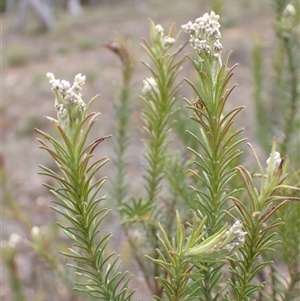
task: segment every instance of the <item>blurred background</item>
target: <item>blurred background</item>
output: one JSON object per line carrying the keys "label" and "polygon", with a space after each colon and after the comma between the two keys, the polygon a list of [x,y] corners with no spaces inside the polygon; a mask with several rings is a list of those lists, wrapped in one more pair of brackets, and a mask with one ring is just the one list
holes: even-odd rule
{"label": "blurred background", "polygon": [[[113,103],[116,98],[116,87],[121,79],[120,60],[104,46],[113,40],[116,32],[129,40],[132,49],[136,55],[137,64],[134,76],[134,88],[137,95],[142,86],[142,79],[149,76],[148,70],[139,62],[147,57],[140,46],[141,37],[149,39],[149,18],[167,28],[175,21],[175,34],[179,31],[181,25],[215,8],[221,16],[220,21],[224,54],[233,49],[229,66],[238,63],[233,82],[237,82],[238,86],[229,101],[229,106],[245,105],[246,107],[236,119],[237,126],[247,127],[245,134],[255,146],[254,130],[255,126],[252,99],[252,53],[254,37],[259,35],[263,42],[266,67],[272,59],[267,55],[274,47],[273,15],[269,1],[241,1],[231,0],[225,1],[195,0],[182,1],[178,0],[87,0],[83,1],[45,0],[7,0],[1,2],[2,59],[1,64],[2,80],[1,105],[2,119],[1,156],[3,213],[1,220],[1,239],[4,245],[12,246],[1,253],[1,300],[85,300],[85,297],[72,291],[71,286],[73,270],[65,275],[62,271],[66,260],[61,256],[56,256],[59,250],[65,246],[65,239],[54,224],[58,217],[49,208],[52,197],[41,184],[50,180],[38,174],[38,164],[53,167],[52,159],[43,151],[38,148],[37,135],[34,131],[34,126],[51,133],[51,126],[42,116],[55,116],[53,95],[46,77],[46,72],[53,72],[56,78],[72,81],[77,72],[87,76],[83,97],[86,102],[97,93],[101,95],[92,108],[102,113],[93,132],[94,138],[112,133],[113,125]],[[139,101],[137,96],[133,101],[135,109],[132,131],[133,138],[129,156],[131,162],[129,175],[132,193],[140,193],[142,189],[141,169],[143,146],[140,140],[142,135],[138,128],[140,124]],[[107,226],[108,231],[113,231],[112,248],[123,254],[124,267],[136,274],[135,266],[131,264],[130,257],[116,218],[112,217]],[[33,236],[32,229],[35,225],[42,234],[43,244],[45,250],[34,250],[29,241]],[[146,300],[149,293],[137,272],[132,285],[139,288],[138,296]],[[98,156],[111,154],[112,141],[106,140],[97,151]],[[192,68],[187,61],[181,75],[193,78]],[[188,99],[191,95],[191,90],[184,83],[179,93]],[[113,175],[112,166],[110,162],[102,169],[103,175]],[[102,194],[109,194],[110,185],[109,180],[102,190]],[[188,40],[188,35],[182,32],[180,39],[183,43]],[[52,245],[53,238],[62,245]],[[58,263],[53,258],[60,258]],[[189,52],[188,46],[184,51]]]}

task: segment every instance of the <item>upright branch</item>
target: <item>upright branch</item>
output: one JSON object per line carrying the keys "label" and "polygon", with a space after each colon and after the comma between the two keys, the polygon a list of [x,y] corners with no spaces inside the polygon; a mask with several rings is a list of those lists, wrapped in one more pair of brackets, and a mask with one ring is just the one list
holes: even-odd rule
{"label": "upright branch", "polygon": [[122,208],[124,216],[123,222],[128,226],[127,230],[132,226],[143,233],[143,242],[139,241],[134,241],[129,231],[127,231],[133,249],[133,255],[137,261],[148,285],[153,293],[157,295],[161,294],[161,288],[155,279],[161,272],[158,266],[144,260],[144,254],[140,251],[144,250],[151,256],[156,256],[155,250],[158,246],[158,240],[156,235],[157,229],[156,220],[168,220],[168,212],[159,201],[160,199],[159,194],[162,187],[162,181],[165,175],[166,162],[169,154],[168,145],[168,135],[172,125],[172,117],[175,110],[176,96],[180,83],[176,81],[179,70],[185,58],[184,57],[177,59],[178,55],[182,49],[182,46],[173,52],[170,52],[176,43],[177,37],[173,37],[173,25],[167,34],[164,33],[163,27],[150,21],[150,41],[142,39],[142,46],[150,59],[151,63],[142,62],[150,70],[151,76],[144,79],[141,98],[142,104],[143,131],[145,135],[143,140],[145,148],[144,155],[145,160],[144,173],[146,196],[138,198],[133,197],[129,203],[123,204]]}
{"label": "upright branch", "polygon": [[274,0],[275,20],[275,28],[278,40],[279,40],[277,51],[281,57],[281,61],[277,75],[278,84],[275,86],[282,90],[277,94],[283,97],[277,99],[281,106],[280,116],[283,116],[284,123],[282,131],[283,138],[278,147],[281,152],[289,154],[291,157],[296,152],[295,160],[299,160],[299,149],[300,145],[299,132],[300,121],[299,114],[300,99],[299,84],[300,65],[299,60],[299,49],[300,45],[299,34],[299,15],[300,9],[298,1]]}
{"label": "upright branch", "polygon": [[248,234],[245,240],[245,244],[241,251],[233,262],[233,265],[230,270],[234,277],[228,280],[229,285],[233,288],[232,296],[226,295],[224,300],[244,301],[249,300],[249,297],[264,286],[265,282],[254,283],[254,279],[260,271],[272,262],[262,258],[258,261],[259,257],[267,251],[274,251],[273,246],[280,241],[275,240],[276,233],[272,230],[277,228],[283,224],[281,220],[275,214],[278,210],[290,200],[300,200],[296,195],[283,193],[284,191],[299,192],[299,188],[288,185],[284,183],[288,176],[285,171],[284,164],[284,160],[276,149],[276,141],[274,140],[271,154],[267,161],[267,171],[264,170],[252,146],[249,144],[257,161],[260,171],[257,175],[260,179],[261,184],[259,189],[256,188],[254,180],[249,171],[244,166],[239,166],[237,169],[243,180],[249,202],[247,203],[233,197],[232,198],[241,219]]}
{"label": "upright branch", "polygon": [[[194,54],[194,58],[190,58],[197,72],[199,78],[197,86],[187,78],[186,80],[193,90],[196,95],[196,99],[192,101],[186,100],[188,103],[188,108],[192,109],[194,113],[193,120],[199,124],[199,133],[190,133],[202,147],[200,152],[190,149],[195,155],[197,160],[195,164],[200,169],[200,173],[193,171],[196,177],[199,181],[199,187],[193,187],[197,193],[197,201],[199,206],[201,217],[208,216],[207,224],[208,222],[209,233],[213,233],[222,227],[222,223],[227,200],[235,191],[228,191],[228,183],[233,178],[236,173],[234,166],[235,159],[241,155],[241,151],[238,148],[239,144],[246,139],[238,139],[238,136],[242,129],[236,130],[233,127],[233,120],[235,116],[243,107],[237,107],[225,114],[224,109],[227,100],[235,85],[227,89],[235,66],[227,68],[229,53],[227,56],[224,64],[222,63],[221,52],[223,47],[220,42],[221,34],[219,30],[220,25],[218,21],[219,17],[212,11],[210,15],[206,13],[203,17],[197,18],[193,24],[191,21],[181,27],[190,35],[190,43]],[[204,184],[205,190],[202,188]]]}
{"label": "upright branch", "polygon": [[[219,16],[212,12],[206,14],[192,22],[182,25],[183,30],[190,35],[190,43],[194,56],[190,57],[198,76],[197,85],[188,79],[185,79],[195,93],[195,100],[191,101],[187,100],[188,106],[194,113],[193,120],[199,124],[199,132],[189,132],[195,139],[200,146],[199,151],[190,148],[196,159],[195,164],[198,168],[192,171],[196,179],[193,189],[196,193],[196,200],[199,209],[198,214],[201,219],[207,217],[207,236],[217,233],[223,227],[225,215],[224,209],[229,209],[228,198],[236,192],[238,188],[229,189],[231,180],[236,175],[235,160],[242,154],[238,147],[244,139],[237,138],[242,129],[237,130],[233,129],[233,119],[243,107],[237,107],[225,114],[224,110],[226,102],[235,85],[228,88],[235,66],[228,68],[229,53],[223,64],[221,55],[222,49]],[[204,300],[218,300],[220,293],[215,293],[215,287],[222,275],[220,268],[222,264],[217,265],[213,262],[206,264],[206,269],[203,273],[203,278],[200,283],[202,290],[197,294]]]}
{"label": "upright branch", "polygon": [[[202,153],[190,149],[197,158],[196,164],[202,173],[192,172],[199,181],[199,186],[193,189],[197,192],[197,201],[199,210],[195,212],[202,220],[200,229],[196,230],[196,222],[191,226],[192,230],[198,233],[205,227],[205,232],[194,240],[188,238],[188,246],[184,247],[185,238],[183,238],[185,227],[179,223],[180,217],[177,213],[177,236],[170,242],[168,236],[169,232],[164,227],[160,226],[163,237],[158,237],[159,241],[163,246],[163,252],[157,249],[158,256],[150,256],[153,262],[165,271],[165,276],[157,278],[169,300],[179,300],[183,295],[188,300],[194,298],[201,298],[201,300],[217,300],[221,293],[215,293],[215,286],[221,276],[220,269],[223,263],[221,259],[233,252],[243,244],[246,232],[242,230],[243,226],[239,221],[234,222],[231,231],[228,224],[224,224],[225,210],[229,208],[227,201],[238,189],[228,190],[228,183],[236,174],[234,162],[242,152],[236,147],[244,140],[236,138],[242,130],[234,130],[232,126],[234,117],[243,107],[238,107],[223,115],[224,107],[230,93],[234,87],[228,89],[227,86],[233,74],[233,68],[227,68],[228,54],[224,66],[221,57],[222,46],[219,40],[221,36],[219,28],[218,16],[212,13],[197,19],[194,23],[190,22],[181,27],[190,34],[190,41],[194,54],[194,59],[190,58],[199,76],[199,86],[186,79],[196,94],[196,100],[191,102],[187,100],[189,108],[194,111],[193,119],[200,125],[200,135],[190,133],[202,148]],[[146,102],[148,107],[159,116],[164,112],[162,105],[158,111],[153,110],[164,98],[167,93],[163,88],[162,75],[167,76],[162,71],[160,76],[146,79],[145,87],[149,89],[150,101]],[[154,149],[160,144],[152,138],[158,137],[159,132],[155,132],[155,124],[149,123],[154,119],[145,108],[145,118],[152,127],[147,126],[146,130],[150,137],[149,148]],[[159,53],[156,48],[146,47],[153,57],[160,58]],[[191,275],[197,275],[197,283],[188,284]],[[160,61],[154,60],[159,71]],[[162,32],[161,28],[157,26],[155,31]],[[152,171],[154,167],[150,166],[149,170]],[[160,301],[160,295],[155,296]],[[151,152],[151,159],[154,157]],[[152,70],[152,74],[157,74]],[[154,144],[150,144],[153,140]]]}
{"label": "upright branch", "polygon": [[83,291],[96,298],[103,300],[130,300],[133,292],[127,292],[127,285],[130,279],[127,274],[119,271],[119,260],[113,253],[106,255],[105,250],[111,237],[111,233],[102,234],[100,240],[98,236],[100,224],[110,211],[106,208],[100,206],[105,197],[98,197],[98,193],[106,180],[106,176],[94,181],[95,173],[109,160],[105,157],[98,159],[91,163],[90,162],[94,155],[95,148],[109,136],[103,137],[87,143],[89,133],[99,113],[86,113],[94,98],[86,105],[82,99],[82,87],[86,78],[80,74],[76,75],[72,87],[68,81],[55,79],[53,74],[47,73],[48,78],[55,96],[55,107],[57,114],[57,119],[47,117],[58,134],[58,139],[43,131],[36,129],[48,142],[38,139],[41,144],[41,148],[47,151],[56,162],[58,172],[44,166],[39,166],[42,170],[41,174],[48,176],[57,181],[58,187],[47,184],[43,184],[57,197],[52,208],[65,218],[65,223],[58,223],[66,235],[75,243],[68,253],[61,253],[72,259],[76,264],[68,264],[87,280],[80,283],[75,283],[75,289]]}
{"label": "upright branch", "polygon": [[116,87],[117,91],[117,98],[114,102],[114,114],[115,112],[113,137],[114,139],[114,157],[113,161],[115,168],[115,175],[113,179],[112,197],[120,209],[127,200],[129,187],[127,180],[128,168],[128,161],[127,154],[130,143],[130,120],[133,110],[133,96],[132,79],[136,63],[135,57],[130,47],[128,40],[116,35],[115,40],[107,44],[106,47],[118,56],[121,62],[122,80],[120,86]]}
{"label": "upright branch", "polygon": [[[160,223],[159,228],[161,233],[158,237],[161,247],[157,249],[158,257],[157,259],[146,256],[165,271],[165,276],[157,278],[163,289],[166,296],[169,301],[181,301],[196,300],[202,292],[202,287],[200,283],[203,281],[203,272],[207,268],[202,264],[209,263],[214,263],[224,261],[224,258],[236,250],[244,243],[244,239],[246,232],[242,231],[242,224],[237,220],[231,227],[226,223],[219,231],[205,239],[206,233],[204,229],[207,219],[205,217],[198,225],[196,212],[193,212],[192,218],[192,222],[187,225],[182,225],[178,210],[176,213],[176,235],[170,240],[167,233]],[[159,296],[155,296],[154,300],[163,301]],[[190,235],[186,236],[186,227],[188,227]]]}
{"label": "upright branch", "polygon": [[152,66],[144,61],[143,63],[150,71],[152,76],[144,79],[144,86],[142,92],[142,112],[144,124],[143,129],[146,135],[144,140],[145,150],[145,157],[147,164],[145,167],[146,171],[145,175],[147,195],[146,200],[148,204],[154,205],[161,187],[161,182],[164,175],[164,171],[167,154],[167,136],[172,124],[171,120],[175,109],[176,98],[175,97],[181,83],[175,82],[184,58],[182,58],[178,61],[175,60],[182,47],[181,47],[171,54],[169,51],[175,43],[177,39],[172,37],[173,31],[173,25],[166,36],[161,25],[156,25],[151,21],[151,40],[149,44],[145,39],[142,45],[152,62]]}
{"label": "upright branch", "polygon": [[[231,270],[235,280],[229,279],[228,283],[232,288],[233,300],[231,294],[225,292],[225,300],[246,301],[256,291],[263,286],[263,283],[254,284],[253,279],[269,262],[264,260],[260,263],[257,262],[258,257],[265,251],[270,249],[276,242],[273,238],[275,233],[270,230],[282,224],[277,218],[269,222],[270,217],[284,204],[287,197],[279,195],[280,190],[288,185],[282,185],[286,175],[282,175],[282,166],[283,162],[274,147],[268,163],[269,167],[266,176],[261,168],[261,174],[262,184],[260,192],[256,189],[250,172],[243,166],[235,166],[236,158],[240,157],[241,151],[237,148],[244,139],[238,139],[237,137],[241,130],[233,130],[233,118],[243,107],[235,108],[224,114],[224,107],[230,93],[234,87],[227,89],[228,84],[233,74],[234,65],[231,69],[227,67],[229,56],[228,54],[223,65],[221,58],[222,45],[219,40],[221,36],[219,30],[218,16],[213,13],[197,19],[194,23],[190,22],[183,26],[184,30],[190,34],[190,41],[194,54],[194,59],[191,59],[199,76],[199,86],[187,80],[197,96],[194,102],[187,102],[196,115],[193,119],[200,124],[200,134],[191,133],[202,147],[202,153],[191,149],[198,159],[196,163],[201,172],[194,172],[195,176],[199,179],[203,186],[194,188],[197,193],[197,199],[200,211],[200,217],[208,216],[207,222],[208,226],[208,233],[213,233],[221,228],[226,212],[232,216],[232,207],[226,202],[229,198],[233,200],[244,229],[247,233],[244,244],[239,250],[238,259],[232,259],[234,264]],[[221,295],[216,294],[214,287],[221,275],[217,267],[210,265],[202,282],[203,287],[202,300],[217,300]],[[249,206],[233,196],[239,188],[237,187],[228,191],[229,185],[238,170],[243,181],[249,198]],[[275,205],[273,201],[282,201]],[[294,186],[289,189],[296,189]]]}

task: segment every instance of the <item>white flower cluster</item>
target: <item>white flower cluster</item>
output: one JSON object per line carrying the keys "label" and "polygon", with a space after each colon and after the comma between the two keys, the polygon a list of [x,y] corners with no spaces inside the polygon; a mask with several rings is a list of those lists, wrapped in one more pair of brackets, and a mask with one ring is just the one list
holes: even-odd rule
{"label": "white flower cluster", "polygon": [[212,54],[215,58],[219,56],[223,48],[222,44],[220,42],[221,34],[219,30],[220,26],[219,20],[219,16],[212,11],[210,14],[206,13],[201,17],[197,18],[193,24],[190,20],[188,23],[181,26],[184,31],[190,34],[190,43],[193,49],[201,56],[205,52],[208,56]]}
{"label": "white flower cluster", "polygon": [[80,73],[75,76],[74,82],[72,86],[68,81],[64,80],[55,79],[54,75],[51,73],[47,73],[48,80],[56,96],[54,106],[57,112],[58,120],[61,125],[69,125],[70,121],[68,117],[70,117],[69,114],[75,106],[79,105],[78,112],[80,115],[85,111],[86,105],[82,99],[82,87],[85,82],[86,77],[81,75]]}
{"label": "white flower cluster", "polygon": [[158,88],[157,81],[152,77],[147,78],[143,79],[143,85],[144,83],[142,90],[142,94],[146,94],[153,91],[158,92]]}
{"label": "white flower cluster", "polygon": [[230,252],[234,249],[238,247],[239,245],[243,244],[245,240],[245,234],[246,236],[247,232],[242,231],[242,226],[243,226],[241,222],[237,220],[231,227],[227,232],[226,230],[225,236],[231,240],[231,241],[224,246],[224,248],[225,250]]}
{"label": "white flower cluster", "polygon": [[217,258],[221,258],[232,254],[235,250],[243,244],[245,240],[245,236],[247,233],[242,230],[243,225],[240,221],[236,221],[231,227],[225,226],[216,233],[207,239],[203,240],[200,244],[193,247],[189,249],[185,252],[185,256],[189,257],[196,258],[204,262],[207,260],[209,261],[213,260]]}
{"label": "white flower cluster", "polygon": [[8,241],[1,241],[1,247],[4,248],[9,247],[7,248],[12,248],[12,249],[16,248],[18,244],[22,242],[22,238],[19,234],[15,233],[12,233],[9,237]]}
{"label": "white flower cluster", "polygon": [[163,37],[164,35],[164,28],[159,24],[158,23],[155,27],[155,31]]}
{"label": "white flower cluster", "polygon": [[[276,151],[274,154],[274,161],[272,169],[275,171],[277,170],[282,160],[280,153]],[[271,158],[272,154],[270,154],[270,156],[266,161],[266,162],[269,168],[271,162]]]}
{"label": "white flower cluster", "polygon": [[164,36],[164,28],[159,24],[158,23],[155,27],[155,32],[160,35],[160,37],[163,39],[163,43],[165,47],[170,47],[175,43],[175,39],[171,37],[167,36]]}
{"label": "white flower cluster", "polygon": [[39,237],[41,233],[39,232],[41,232],[39,227],[37,226],[33,226],[31,230],[31,235],[34,239],[35,238]]}
{"label": "white flower cluster", "polygon": [[283,12],[283,15],[287,15],[285,16],[291,15],[295,15],[296,11],[294,6],[290,3],[288,3]]}

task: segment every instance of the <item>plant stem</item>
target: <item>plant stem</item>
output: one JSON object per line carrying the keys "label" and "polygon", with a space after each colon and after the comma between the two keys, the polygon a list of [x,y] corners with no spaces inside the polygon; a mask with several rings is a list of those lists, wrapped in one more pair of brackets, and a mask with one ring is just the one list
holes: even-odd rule
{"label": "plant stem", "polygon": [[295,125],[295,120],[297,113],[297,107],[299,94],[297,90],[299,82],[299,76],[298,71],[296,67],[296,59],[294,56],[293,50],[294,42],[288,38],[283,38],[283,45],[285,52],[287,56],[289,75],[290,80],[289,89],[290,93],[289,100],[289,104],[287,104],[287,115],[285,120],[284,139],[281,144],[280,151],[285,155],[288,151],[289,147],[292,140],[291,137],[294,133]]}

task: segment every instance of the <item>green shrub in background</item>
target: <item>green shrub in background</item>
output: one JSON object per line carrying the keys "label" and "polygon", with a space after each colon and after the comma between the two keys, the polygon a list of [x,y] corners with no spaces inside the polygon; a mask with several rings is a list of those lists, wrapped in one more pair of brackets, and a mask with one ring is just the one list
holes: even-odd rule
{"label": "green shrub in background", "polygon": [[[130,195],[130,181],[127,177],[129,165],[127,158],[133,89],[131,80],[136,62],[127,42],[117,35],[115,42],[106,46],[118,55],[122,63],[122,81],[115,106],[114,163],[116,172],[109,201],[117,210],[135,262],[155,300],[230,300],[235,301],[258,300],[295,300],[299,294],[299,177],[299,164],[297,149],[299,145],[299,129],[296,108],[299,102],[297,83],[291,76],[299,74],[296,55],[288,55],[288,46],[293,52],[295,40],[290,37],[296,29],[293,22],[277,35],[283,41],[278,51],[281,56],[286,55],[287,68],[277,76],[282,97],[288,94],[288,99],[282,109],[282,116],[286,116],[282,130],[282,139],[264,136],[266,154],[266,162],[261,163],[253,147],[247,143],[258,165],[250,169],[243,165],[242,151],[245,146],[242,130],[235,128],[234,118],[244,107],[237,107],[226,112],[225,106],[235,85],[231,83],[235,65],[229,68],[230,53],[223,57],[222,50],[219,16],[212,12],[182,26],[183,31],[189,35],[190,56],[183,56],[184,46],[177,46],[179,34],[175,36],[172,25],[167,33],[161,25],[150,22],[150,40],[143,39],[142,45],[150,60],[143,63],[151,74],[143,80],[141,100],[144,140],[144,195]],[[56,256],[45,255],[45,242],[41,237],[38,229],[33,228],[31,245],[65,280],[74,282],[74,288],[100,300],[133,300],[135,295],[131,285],[131,277],[123,270],[118,256],[108,248],[112,233],[101,232],[101,224],[109,215],[110,209],[105,207],[100,191],[107,178],[94,179],[96,174],[109,159],[105,158],[94,159],[94,152],[109,136],[90,142],[88,138],[99,114],[89,112],[90,105],[95,99],[85,104],[82,98],[82,88],[86,78],[80,74],[76,76],[72,85],[67,81],[55,79],[54,74],[48,73],[48,78],[55,96],[56,119],[48,117],[56,132],[56,137],[37,129],[41,145],[54,159],[57,169],[41,166],[42,173],[54,179],[57,184],[44,184],[56,196],[52,208],[64,217],[64,223],[58,223],[64,233],[74,244],[67,249],[60,250],[76,273],[75,279],[56,262]],[[182,82],[180,71],[186,57],[193,66],[197,75],[197,80],[185,79],[194,96],[190,99],[186,98],[187,108],[178,107],[177,92]],[[262,99],[260,50],[256,47],[254,52],[257,114],[268,111]],[[277,26],[287,26],[283,19],[292,20],[299,6],[277,1]],[[22,288],[16,275],[11,272],[17,300],[22,300]],[[261,134],[268,135],[267,126],[261,122]],[[189,148],[181,153],[179,145]],[[282,265],[287,276],[281,276]],[[5,249],[13,247],[11,242]]]}
{"label": "green shrub in background", "polygon": [[[285,168],[290,165],[288,170],[290,177],[284,182],[299,188],[300,178],[299,168],[300,156],[300,108],[299,85],[300,64],[299,55],[299,5],[298,1],[274,0],[272,4],[275,12],[275,30],[277,42],[273,55],[273,75],[271,84],[266,89],[266,80],[268,76],[264,70],[264,62],[262,54],[263,47],[258,38],[254,44],[253,57],[254,66],[253,71],[255,86],[254,98],[256,111],[257,125],[257,138],[265,153],[269,151],[271,136],[278,137],[277,142],[278,151],[286,156],[285,160],[292,163],[286,163]],[[271,267],[270,275],[263,274],[272,284],[266,292],[261,292],[260,300],[296,300],[299,296],[299,276],[300,264],[299,260],[300,248],[300,202],[292,202],[276,211],[275,218],[279,218],[284,223],[276,229],[277,235],[281,242],[276,248],[278,251],[275,257],[265,253],[264,257],[276,261]],[[285,188],[281,193],[290,193]],[[284,266],[284,272],[278,266]]]}

